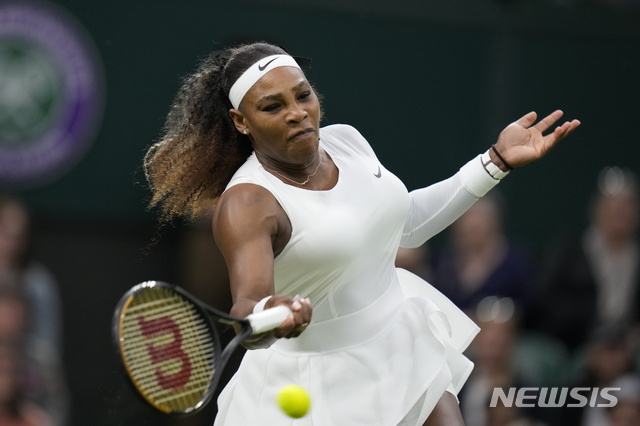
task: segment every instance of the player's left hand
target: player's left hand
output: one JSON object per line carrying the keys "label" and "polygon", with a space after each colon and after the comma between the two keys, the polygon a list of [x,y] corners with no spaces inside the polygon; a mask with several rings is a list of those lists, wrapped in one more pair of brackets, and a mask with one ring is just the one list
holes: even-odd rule
{"label": "player's left hand", "polygon": [[495,147],[507,163],[514,168],[522,166],[544,157],[554,146],[571,133],[582,123],[578,120],[567,121],[555,128],[551,134],[543,135],[549,129],[563,116],[562,110],[557,110],[535,124],[537,117],[536,112],[530,112],[508,126],[500,133]]}

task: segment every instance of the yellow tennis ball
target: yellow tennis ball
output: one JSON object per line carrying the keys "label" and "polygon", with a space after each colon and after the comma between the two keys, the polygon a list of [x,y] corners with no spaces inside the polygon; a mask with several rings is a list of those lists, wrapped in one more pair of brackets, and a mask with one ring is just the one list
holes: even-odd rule
{"label": "yellow tennis ball", "polygon": [[311,402],[309,395],[305,389],[295,385],[288,385],[281,389],[278,395],[278,403],[284,413],[293,418],[300,418],[306,415],[310,407]]}

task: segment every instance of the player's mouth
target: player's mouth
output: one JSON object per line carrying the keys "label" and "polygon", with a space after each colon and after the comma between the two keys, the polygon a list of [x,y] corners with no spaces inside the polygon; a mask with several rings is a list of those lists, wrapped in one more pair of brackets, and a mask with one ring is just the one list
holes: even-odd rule
{"label": "player's mouth", "polygon": [[315,134],[315,129],[311,128],[307,128],[307,129],[302,130],[295,133],[287,139],[290,141],[297,141],[303,139],[312,135]]}

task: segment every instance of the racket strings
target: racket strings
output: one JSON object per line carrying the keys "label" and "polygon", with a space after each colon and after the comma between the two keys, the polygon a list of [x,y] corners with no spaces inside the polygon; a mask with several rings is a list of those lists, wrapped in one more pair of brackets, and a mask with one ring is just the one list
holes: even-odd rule
{"label": "racket strings", "polygon": [[136,385],[152,404],[170,411],[184,411],[197,406],[208,392],[213,378],[218,350],[208,323],[197,308],[177,294],[164,288],[152,288],[136,294],[123,315],[121,325],[121,342],[125,356],[128,361],[128,368]]}

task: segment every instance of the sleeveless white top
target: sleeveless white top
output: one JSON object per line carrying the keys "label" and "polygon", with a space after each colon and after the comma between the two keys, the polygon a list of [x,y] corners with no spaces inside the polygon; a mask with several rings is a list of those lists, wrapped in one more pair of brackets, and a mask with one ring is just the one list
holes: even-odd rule
{"label": "sleeveless white top", "polygon": [[[338,183],[331,190],[313,191],[288,185],[264,169],[253,153],[235,175],[227,187],[242,183],[258,184],[271,192],[287,214],[292,226],[291,240],[275,259],[275,294],[309,297],[313,307],[312,323],[299,338],[280,339],[268,348],[247,351],[237,372],[219,396],[215,425],[238,426],[263,425],[349,425],[422,425],[445,389],[457,393],[471,372],[472,363],[461,353],[478,331],[477,326],[432,286],[409,272],[394,268],[395,256],[401,243],[414,240],[417,233],[421,242],[454,220],[496,183],[483,169],[479,159],[472,160],[452,178],[430,188],[409,193],[400,180],[381,165],[367,141],[351,126],[333,125],[320,129],[320,144],[338,167]],[[291,383],[309,390],[312,400],[311,410],[303,419],[292,420],[280,410],[276,401],[278,391]],[[435,206],[426,205],[425,200],[435,200]]]}

